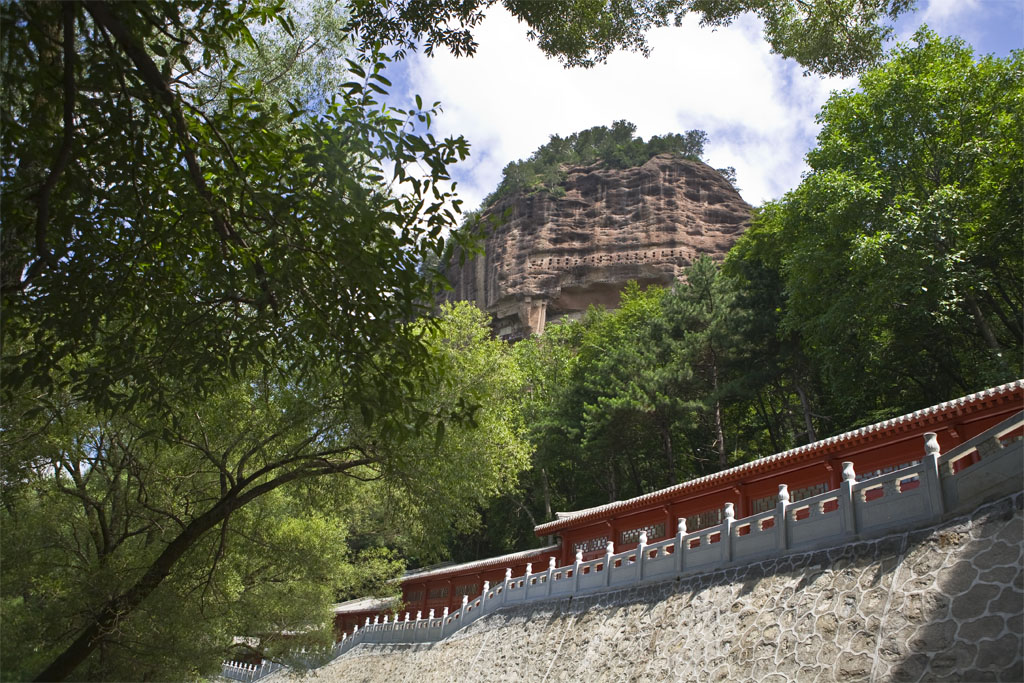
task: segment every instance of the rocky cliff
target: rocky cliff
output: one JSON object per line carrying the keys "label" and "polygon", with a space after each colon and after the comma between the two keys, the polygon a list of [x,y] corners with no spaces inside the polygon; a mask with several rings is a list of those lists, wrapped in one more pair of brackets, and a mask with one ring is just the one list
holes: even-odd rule
{"label": "rocky cliff", "polygon": [[703,163],[664,153],[640,166],[623,170],[602,168],[598,165],[572,167],[556,193],[542,191],[503,199],[483,215],[490,227],[484,254],[459,265],[455,258],[447,273],[454,289],[446,295],[448,300],[470,300],[494,316],[494,329],[501,337],[516,338],[542,332],[546,322],[585,311],[591,303],[615,308],[624,284],[633,279],[643,286],[671,284],[699,255],[706,254],[720,261],[750,223],[751,208],[719,173]]}

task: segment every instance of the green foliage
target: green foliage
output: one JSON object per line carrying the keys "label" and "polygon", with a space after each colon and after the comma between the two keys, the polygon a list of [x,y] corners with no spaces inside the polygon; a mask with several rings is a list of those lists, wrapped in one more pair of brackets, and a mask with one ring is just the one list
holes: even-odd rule
{"label": "green foliage", "polygon": [[457,539],[480,529],[480,512],[491,500],[515,488],[520,471],[528,467],[530,447],[526,439],[519,397],[524,380],[507,344],[491,337],[488,316],[468,302],[443,305],[438,320],[424,331],[433,362],[431,376],[437,379],[419,402],[425,411],[443,413],[459,403],[472,405],[472,418],[461,422],[432,421],[418,436],[395,445],[391,458],[398,466],[381,472],[381,477],[364,491],[361,526],[371,532],[363,541],[399,549],[415,567],[449,558],[466,559]]}
{"label": "green foliage", "polygon": [[[29,419],[11,405],[1,435],[5,507],[0,512],[4,556],[21,555],[24,561],[3,563],[2,605],[4,622],[20,637],[2,639],[5,677],[20,678],[35,674],[67,647],[68,640],[117,607],[116,628],[106,627],[73,675],[90,680],[123,680],[147,676],[176,679],[214,672],[237,635],[256,640],[251,646],[267,656],[280,657],[301,646],[313,651],[332,642],[332,603],[342,598],[396,593],[395,579],[409,558],[418,562],[436,559],[456,535],[477,528],[480,508],[512,487],[529,458],[518,405],[519,376],[506,345],[490,338],[485,316],[469,304],[446,308],[438,324],[417,324],[429,361],[415,374],[394,378],[416,410],[379,416],[370,425],[348,398],[329,362],[313,380],[275,383],[273,372],[254,371],[230,386],[158,417],[140,409],[109,418],[65,394]],[[413,430],[400,424],[409,414],[420,416]],[[451,418],[458,405],[465,419]]]}
{"label": "green foliage", "polygon": [[834,410],[846,422],[857,416],[865,421],[1014,378],[1021,372],[1022,329],[1020,285],[1024,264],[1020,250],[1006,247],[1024,242],[1024,221],[1019,189],[1024,181],[1024,153],[1019,132],[1022,111],[1022,53],[1004,59],[976,58],[962,42],[920,31],[915,45],[899,47],[889,64],[864,74],[859,91],[834,95],[821,112],[818,145],[807,157],[813,172],[779,202],[765,207],[745,241],[757,241],[763,262],[780,273],[786,294],[782,327],[796,336],[834,394]]}
{"label": "green foliage", "polygon": [[665,153],[674,153],[693,160],[700,160],[707,137],[703,131],[692,130],[682,134],[667,134],[663,136],[654,136],[647,142],[635,136],[636,125],[622,119],[613,123],[612,127],[598,126],[562,138],[553,134],[547,143],[536,150],[528,159],[512,162],[505,167],[502,180],[496,190],[482,202],[483,209],[493,206],[503,198],[520,193],[542,190],[555,193],[566,176],[565,167],[569,165],[582,165],[597,163],[606,168],[628,168],[641,165],[654,156]]}
{"label": "green foliage", "polygon": [[[391,579],[401,565],[372,546],[358,557],[349,552],[351,508],[369,478],[392,477],[395,490],[413,490],[433,450],[404,451],[402,445],[465,420],[472,406],[463,396],[444,403],[421,400],[447,367],[427,341],[430,324],[406,325],[427,309],[435,283],[415,271],[425,255],[441,253],[443,230],[454,224],[446,167],[467,154],[466,141],[411,134],[410,120],[430,120],[435,107],[399,113],[379,104],[388,84],[381,56],[337,65],[348,38],[336,33],[340,18],[329,5],[305,5],[306,20],[277,2],[142,4],[87,3],[2,5],[3,95],[0,106],[3,193],[0,284],[3,301],[3,536],[4,556],[25,553],[24,568],[4,562],[3,621],[22,637],[3,640],[4,676],[89,679],[186,678],[212,671],[235,635],[259,638],[266,652],[329,640],[329,602]],[[332,90],[329,101],[312,102],[305,75]],[[467,463],[459,468],[470,477],[493,471]],[[477,478],[486,493],[505,484]]]}
{"label": "green foliage", "polygon": [[[743,13],[752,13],[764,23],[764,36],[774,52],[796,60],[810,71],[827,75],[848,76],[876,62],[882,54],[883,42],[894,33],[889,21],[913,8],[914,0],[613,0],[563,0],[557,3],[526,0],[503,0],[500,4],[528,28],[527,34],[547,56],[559,59],[564,65],[589,67],[604,62],[611,53],[619,49],[649,53],[644,33],[652,28],[678,24],[687,13],[697,14],[703,26],[715,27],[727,25]],[[428,56],[440,45],[456,55],[472,55],[477,48],[472,32],[498,0],[402,0],[386,3],[361,0],[354,5],[353,20],[366,45],[381,41],[400,46],[402,50],[417,47],[421,40]]]}
{"label": "green foliage", "polygon": [[[144,598],[118,615],[117,628],[103,632],[98,645],[74,673],[83,680],[178,679],[215,672],[236,634],[257,638],[257,649],[272,655],[297,645],[322,645],[332,641],[330,604],[339,597],[395,577],[400,565],[366,565],[348,552],[346,507],[326,504],[357,484],[349,479],[334,480],[332,494],[310,498],[311,489],[283,483],[309,461],[341,460],[340,452],[357,448],[331,424],[342,417],[304,392],[270,384],[258,374],[176,416],[171,422],[131,413],[107,419],[66,396],[33,421],[5,419],[3,444],[5,492],[0,521],[4,556],[22,559],[3,563],[3,619],[20,637],[2,639],[5,679],[34,676],[111,602],[132,594],[175,545],[192,533],[212,511],[263,485],[268,489],[222,519],[210,533],[196,535]],[[297,634],[282,642],[285,631]]]}
{"label": "green foliage", "polygon": [[[237,74],[236,52],[256,41],[248,27],[281,18],[276,7],[258,3],[223,6],[204,3],[159,5],[30,3],[3,5],[4,95],[2,99],[3,239],[0,268],[5,316],[3,361],[4,389],[69,387],[76,395],[108,409],[143,401],[161,408],[182,392],[204,393],[248,368],[276,359],[291,372],[301,373],[313,357],[335,357],[352,384],[388,381],[387,372],[369,373],[370,360],[384,343],[403,349],[394,359],[411,359],[422,353],[415,339],[401,337],[395,323],[422,314],[431,290],[414,268],[423,254],[442,250],[441,230],[452,225],[446,167],[467,153],[466,142],[412,135],[406,120],[431,111],[397,112],[381,107],[377,98],[387,85],[383,59],[345,65],[343,88],[318,116],[303,116],[305,101],[282,106],[279,97],[266,97],[258,69],[229,84],[214,109],[186,84],[210,70]],[[411,163],[430,170],[426,179],[409,178],[404,169]],[[385,184],[385,165],[393,165],[391,184]],[[32,338],[13,353],[11,342]]]}

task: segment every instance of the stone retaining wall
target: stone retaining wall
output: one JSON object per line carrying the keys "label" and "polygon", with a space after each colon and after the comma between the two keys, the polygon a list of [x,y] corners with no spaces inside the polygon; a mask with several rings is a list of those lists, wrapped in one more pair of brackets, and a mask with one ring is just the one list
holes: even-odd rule
{"label": "stone retaining wall", "polygon": [[841,681],[1024,680],[1024,557],[1024,494],[1016,494],[939,526],[811,553],[793,555],[696,576],[583,597],[505,608],[482,619],[446,641],[420,645],[362,644],[323,668],[290,678],[307,681],[625,681]]}

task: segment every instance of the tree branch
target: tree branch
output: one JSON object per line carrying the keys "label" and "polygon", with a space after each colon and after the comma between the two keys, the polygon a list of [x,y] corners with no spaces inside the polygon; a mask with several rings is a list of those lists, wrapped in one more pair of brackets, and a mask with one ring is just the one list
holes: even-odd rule
{"label": "tree branch", "polygon": [[[50,250],[47,238],[47,230],[50,214],[50,200],[52,193],[70,160],[74,141],[74,109],[76,94],[76,86],[74,72],[75,57],[74,2],[65,2],[62,7],[64,66],[63,89],[63,138],[54,163],[36,198],[36,212],[35,235],[36,249],[40,262],[55,268],[57,264],[56,259]],[[28,274],[27,279],[31,279],[39,270],[32,268]]]}
{"label": "tree branch", "polygon": [[249,251],[258,284],[272,310],[278,313],[278,303],[260,259],[250,248],[244,238],[236,232],[217,207],[212,193],[207,185],[197,157],[191,145],[188,129],[180,104],[154,62],[115,15],[108,3],[96,0],[87,0],[84,5],[95,21],[110,32],[135,66],[144,83],[153,93],[157,100],[167,108],[171,124],[179,141],[191,181],[206,204],[218,235],[224,243],[230,243]]}

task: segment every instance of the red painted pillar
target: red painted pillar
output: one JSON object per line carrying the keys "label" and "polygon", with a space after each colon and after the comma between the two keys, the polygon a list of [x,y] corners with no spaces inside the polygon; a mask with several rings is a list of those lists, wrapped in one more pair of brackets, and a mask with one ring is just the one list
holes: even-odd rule
{"label": "red painted pillar", "polygon": [[831,459],[824,462],[828,475],[828,489],[833,490],[838,489],[841,485],[841,464],[836,462],[837,461]]}
{"label": "red painted pillar", "polygon": [[735,506],[736,510],[735,518],[740,519],[748,516],[751,514],[748,500],[745,490],[745,485],[741,483],[736,486],[732,487],[733,493],[736,497],[736,502]]}

